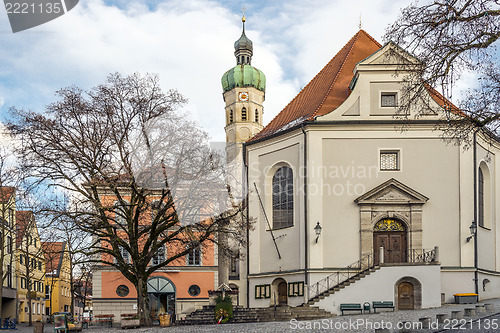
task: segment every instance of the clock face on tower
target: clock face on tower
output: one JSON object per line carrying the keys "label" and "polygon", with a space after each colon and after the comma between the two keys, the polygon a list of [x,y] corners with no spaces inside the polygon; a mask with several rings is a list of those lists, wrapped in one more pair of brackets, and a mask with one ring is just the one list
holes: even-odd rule
{"label": "clock face on tower", "polygon": [[239,102],[240,101],[247,101],[249,100],[249,96],[247,92],[240,92],[238,95]]}

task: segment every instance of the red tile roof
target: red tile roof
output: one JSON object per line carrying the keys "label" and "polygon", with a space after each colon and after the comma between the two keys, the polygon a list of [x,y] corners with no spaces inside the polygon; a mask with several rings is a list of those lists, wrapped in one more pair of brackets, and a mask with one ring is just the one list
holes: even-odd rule
{"label": "red tile roof", "polygon": [[54,271],[57,271],[57,273],[51,276],[59,276],[60,265],[62,261],[62,257],[64,253],[65,242],[42,242],[42,246],[45,257],[46,263],[46,274],[50,274]]}
{"label": "red tile roof", "polygon": [[[249,142],[255,141],[295,126],[307,121],[312,121],[314,117],[324,115],[334,110],[338,107],[347,99],[350,94],[349,86],[354,75],[353,71],[357,63],[363,60],[379,50],[383,46],[363,30],[359,30],[349,41],[330,61],[302,90],[264,129],[251,138]],[[431,96],[440,106],[449,108],[453,113],[464,116],[465,114],[433,88],[427,85],[427,88]]]}
{"label": "red tile roof", "polygon": [[0,202],[7,202],[15,192],[15,188],[13,187],[9,187],[3,186],[5,187],[0,187]]}
{"label": "red tile roof", "polygon": [[363,30],[360,30],[300,92],[264,129],[253,137],[250,141],[253,141],[265,137],[294,126],[308,120],[312,120],[316,116],[320,116],[328,113],[340,106],[347,98],[350,94],[349,85],[353,77],[353,71],[356,64],[369,56],[381,48],[380,44]]}
{"label": "red tile roof", "polygon": [[22,239],[24,236],[26,229],[27,226],[29,225],[33,218],[33,212],[31,211],[16,211],[16,226],[17,230],[16,237],[16,243],[18,247],[21,243]]}

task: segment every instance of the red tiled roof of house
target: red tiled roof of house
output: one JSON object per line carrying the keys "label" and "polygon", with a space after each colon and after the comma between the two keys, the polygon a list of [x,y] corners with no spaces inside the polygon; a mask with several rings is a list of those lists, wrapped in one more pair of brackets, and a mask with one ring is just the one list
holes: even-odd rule
{"label": "red tiled roof of house", "polygon": [[16,230],[17,228],[16,237],[16,243],[18,247],[21,243],[22,239],[23,238],[27,227],[31,221],[33,217],[33,212],[31,211],[16,211]]}
{"label": "red tiled roof of house", "polygon": [[353,76],[353,71],[356,64],[371,55],[382,47],[378,42],[363,30],[359,30],[351,39],[329,62],[301,91],[265,128],[249,140],[253,141],[268,136],[279,131],[292,127],[305,121],[312,120],[314,117],[326,114],[337,108],[346,100],[350,93],[349,86]]}
{"label": "red tiled roof of house", "polygon": [[15,187],[11,187],[3,186],[4,187],[0,187],[0,202],[7,202],[15,192]]}
{"label": "red tiled roof of house", "polygon": [[[317,116],[322,116],[336,109],[347,99],[350,94],[349,86],[354,75],[353,71],[357,63],[370,56],[383,46],[363,30],[359,30],[349,41],[329,62],[276,117],[261,131],[249,140],[249,142],[255,141],[295,126],[307,121],[311,121]],[[462,116],[466,115],[431,86],[426,86],[432,98],[442,107],[446,107],[454,113]]]}
{"label": "red tiled roof of house", "polygon": [[62,257],[64,253],[65,242],[42,242],[42,247],[44,254],[46,263],[45,264],[46,270],[46,274],[52,274],[53,271],[57,271],[56,275],[59,275],[60,264],[62,260]]}

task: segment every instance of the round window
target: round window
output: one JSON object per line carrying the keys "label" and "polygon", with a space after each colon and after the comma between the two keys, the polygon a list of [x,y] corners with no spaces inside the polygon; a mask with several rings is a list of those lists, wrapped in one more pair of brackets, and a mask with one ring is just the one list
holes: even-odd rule
{"label": "round window", "polygon": [[126,297],[129,293],[130,292],[129,288],[125,285],[119,285],[116,290],[116,294],[121,297]]}
{"label": "round window", "polygon": [[198,296],[200,294],[201,290],[199,286],[197,285],[191,285],[188,290],[189,295],[194,296]]}

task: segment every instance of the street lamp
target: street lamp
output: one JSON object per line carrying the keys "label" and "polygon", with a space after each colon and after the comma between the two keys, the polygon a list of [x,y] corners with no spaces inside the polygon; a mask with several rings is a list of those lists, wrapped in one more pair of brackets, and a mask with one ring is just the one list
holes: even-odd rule
{"label": "street lamp", "polygon": [[320,227],[320,222],[317,222],[317,224],[314,228],[315,233],[317,237],[316,236],[316,240],[315,242],[317,243],[321,233],[322,229],[321,225]]}
{"label": "street lamp", "polygon": [[473,221],[469,228],[470,230],[471,236],[467,237],[466,242],[469,242],[475,235],[477,231],[477,226],[475,221]]}

